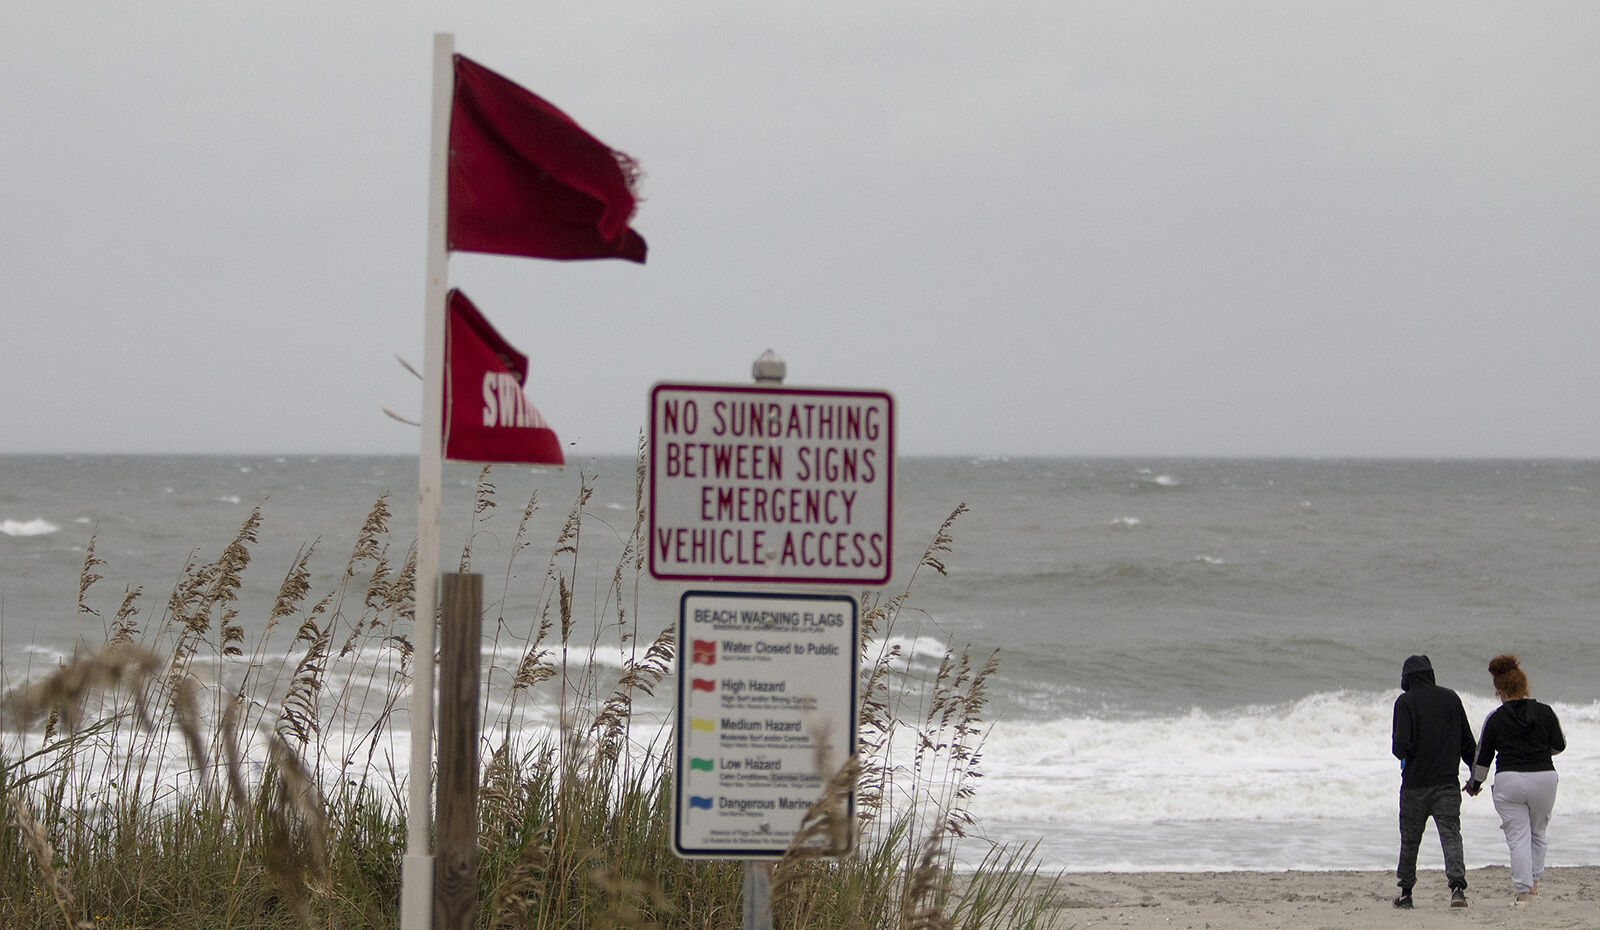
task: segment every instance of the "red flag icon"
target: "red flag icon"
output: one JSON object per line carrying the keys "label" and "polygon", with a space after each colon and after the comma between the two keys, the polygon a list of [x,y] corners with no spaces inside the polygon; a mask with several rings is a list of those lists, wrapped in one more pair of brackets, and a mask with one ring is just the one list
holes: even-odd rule
{"label": "red flag icon", "polygon": [[627,225],[637,204],[633,186],[639,170],[631,158],[597,140],[558,108],[498,74],[458,54],[454,58],[455,84],[449,132],[447,245],[449,249],[562,260],[618,258],[644,263],[647,244]]}
{"label": "red flag icon", "polygon": [[452,288],[447,297],[443,423],[445,459],[465,461],[560,465],[565,462],[559,439],[521,389],[527,374],[527,359],[500,336],[464,294]]}
{"label": "red flag icon", "polygon": [[697,678],[692,678],[692,691],[715,692],[715,684],[714,680]]}
{"label": "red flag icon", "polygon": [[714,665],[716,660],[716,645],[715,641],[697,639],[692,641],[692,660],[694,664]]}

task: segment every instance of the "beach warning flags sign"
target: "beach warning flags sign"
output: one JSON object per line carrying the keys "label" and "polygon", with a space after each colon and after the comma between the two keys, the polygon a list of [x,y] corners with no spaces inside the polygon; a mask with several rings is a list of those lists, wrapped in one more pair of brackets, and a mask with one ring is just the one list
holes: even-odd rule
{"label": "beach warning flags sign", "polygon": [[564,465],[559,438],[522,391],[527,375],[527,357],[506,342],[464,294],[454,288],[448,292],[443,415],[444,457],[449,460],[500,463]]}
{"label": "beach warning flags sign", "polygon": [[454,89],[449,128],[447,244],[449,249],[560,260],[618,258],[644,263],[647,243],[627,225],[635,210],[637,165],[628,155],[609,148],[555,106],[500,75],[460,55],[454,55]]}

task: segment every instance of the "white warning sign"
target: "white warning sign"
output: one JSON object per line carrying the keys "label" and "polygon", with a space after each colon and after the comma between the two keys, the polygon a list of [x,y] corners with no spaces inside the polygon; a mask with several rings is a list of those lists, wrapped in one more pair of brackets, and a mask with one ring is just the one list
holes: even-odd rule
{"label": "white warning sign", "polygon": [[652,391],[650,459],[650,571],[660,580],[763,581],[884,584],[891,574],[894,467],[894,403],[887,392],[753,386],[658,384]]}

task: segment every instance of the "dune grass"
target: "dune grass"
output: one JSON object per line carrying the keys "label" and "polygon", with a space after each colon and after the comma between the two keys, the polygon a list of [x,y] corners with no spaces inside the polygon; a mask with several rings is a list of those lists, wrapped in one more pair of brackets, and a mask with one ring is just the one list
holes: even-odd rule
{"label": "dune grass", "polygon": [[[257,506],[213,561],[192,560],[158,612],[145,613],[143,590],[129,587],[108,617],[93,601],[102,563],[89,541],[77,594],[79,612],[102,620],[105,641],[3,698],[6,724],[0,755],[0,927],[327,928],[398,926],[407,776],[398,770],[413,661],[415,549],[397,549],[389,531],[389,499],[379,496],[327,590],[314,591],[316,543],[302,548],[268,604],[246,606],[240,596],[264,516]],[[633,526],[620,528],[621,556],[583,605],[575,591],[595,478],[585,475],[543,566],[529,578],[523,565],[536,495],[522,508],[505,564],[493,570],[499,598],[485,597],[486,702],[481,745],[478,926],[490,928],[733,928],[741,926],[742,863],[726,860],[680,860],[670,853],[671,788],[670,723],[655,692],[672,674],[677,650],[672,622],[641,630],[641,596],[647,589],[643,455],[635,472]],[[973,835],[968,803],[979,783],[985,689],[999,658],[951,650],[933,675],[916,674],[897,644],[896,629],[923,569],[942,573],[961,506],[951,514],[898,591],[862,593],[859,746],[808,814],[803,835],[769,870],[776,928],[1044,928],[1053,912],[1028,850],[993,848]],[[459,568],[473,570],[474,542],[496,521],[496,490],[488,468],[480,475]],[[819,855],[854,828],[856,851],[838,858]],[[977,871],[955,875],[956,852],[977,846]],[[842,799],[856,788],[854,823],[845,824]]]}

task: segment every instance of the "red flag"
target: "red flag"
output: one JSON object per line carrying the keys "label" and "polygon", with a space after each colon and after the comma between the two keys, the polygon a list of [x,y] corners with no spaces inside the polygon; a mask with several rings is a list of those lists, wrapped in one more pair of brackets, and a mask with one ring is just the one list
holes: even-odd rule
{"label": "red flag", "polygon": [[632,159],[600,142],[559,109],[520,86],[458,54],[454,58],[455,85],[449,133],[447,245],[449,249],[552,259],[621,258],[643,263],[647,254],[645,241],[627,225],[637,202],[632,186],[638,172]]}
{"label": "red flag", "polygon": [[453,289],[447,294],[443,431],[445,459],[467,461],[559,465],[565,464],[558,437],[522,392],[527,370],[527,358],[502,338],[463,293]]}

